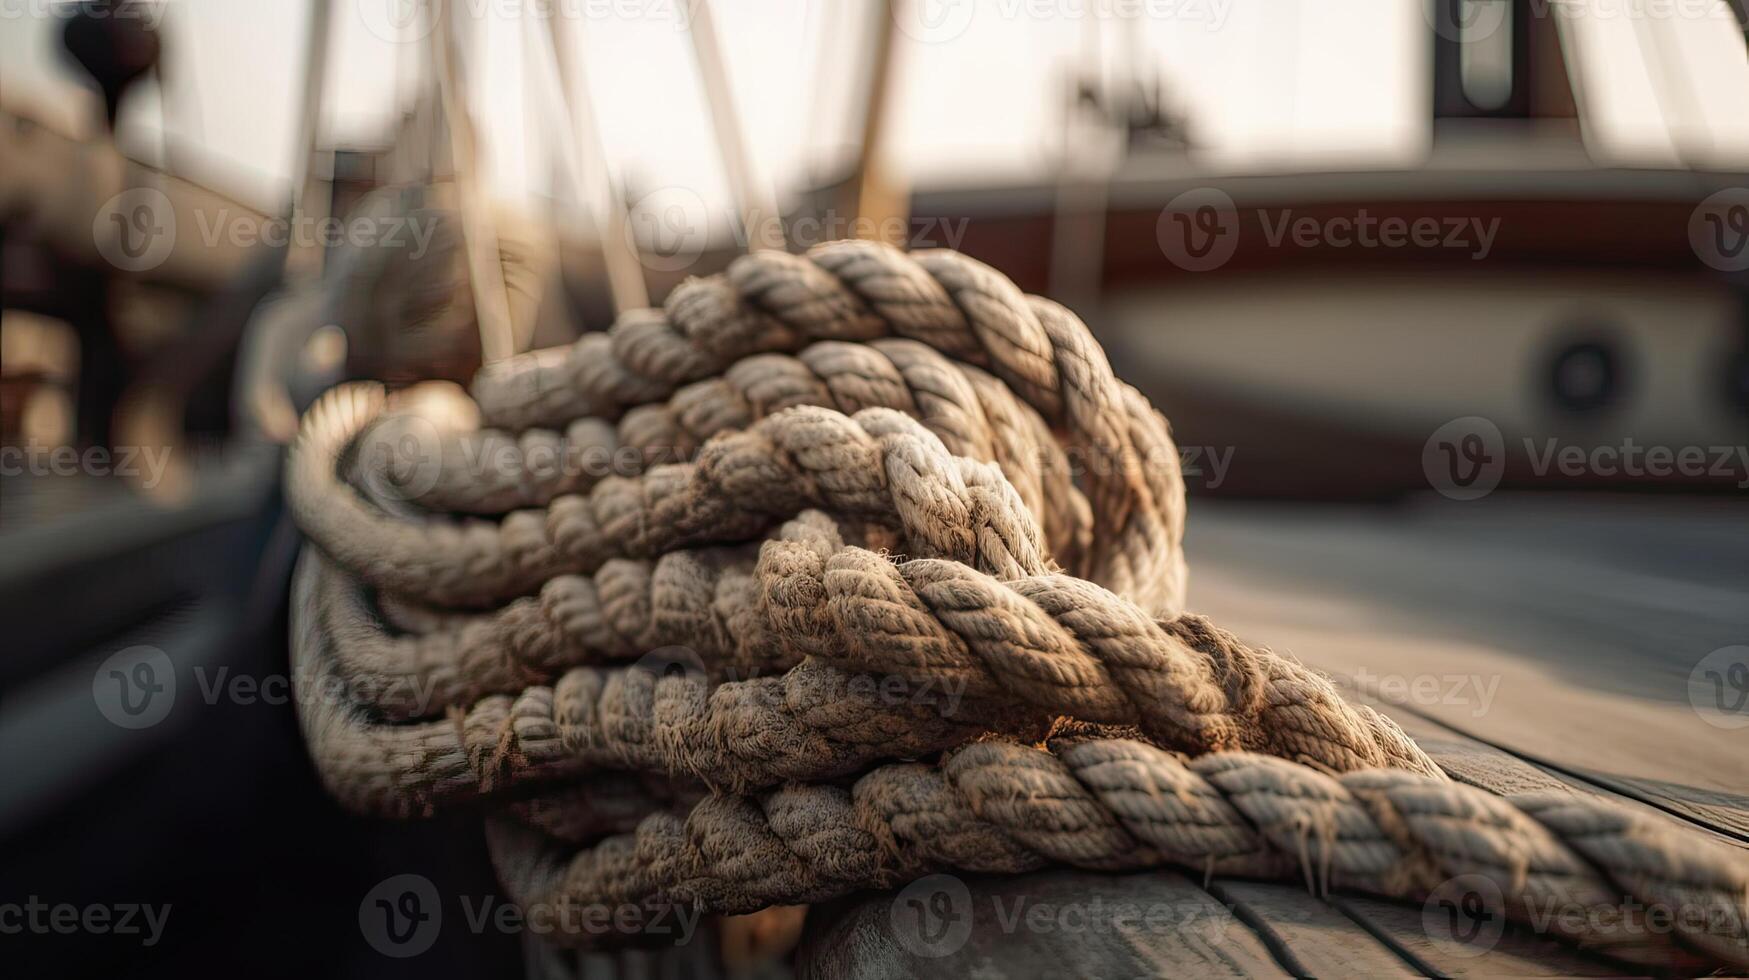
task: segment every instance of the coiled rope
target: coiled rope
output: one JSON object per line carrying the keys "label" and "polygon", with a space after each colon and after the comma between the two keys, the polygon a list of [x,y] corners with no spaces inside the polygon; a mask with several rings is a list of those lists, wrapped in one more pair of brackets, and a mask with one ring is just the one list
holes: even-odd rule
{"label": "coiled rope", "polygon": [[1344,701],[1327,679],[1183,612],[1183,487],[1166,421],[1116,376],[1079,319],[962,255],[844,242],[796,255],[759,252],[564,350],[534,352],[485,370],[445,421],[370,384],[330,391],[307,415],[287,467],[288,500],[315,548],[301,565],[294,615],[294,669],[307,741],[330,790],[359,811],[411,817],[470,801],[495,807],[494,852],[521,899],[573,910],[604,903],[677,904],[730,913],[896,884],[937,867],[1016,872],[1051,861],[1103,869],[1178,864],[1209,872],[1277,877],[1317,867],[1309,883],[1414,898],[1450,874],[1486,874],[1517,917],[1548,900],[1584,908],[1675,898],[1710,912],[1667,936],[1629,937],[1594,923],[1567,937],[1637,963],[1744,962],[1749,875],[1741,855],[1595,801],[1504,800],[1455,784],[1387,718]]}

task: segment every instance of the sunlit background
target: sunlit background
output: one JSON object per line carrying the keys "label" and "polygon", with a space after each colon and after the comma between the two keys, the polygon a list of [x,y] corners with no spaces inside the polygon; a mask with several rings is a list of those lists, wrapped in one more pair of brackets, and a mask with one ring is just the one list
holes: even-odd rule
{"label": "sunlit background", "polygon": [[[1169,418],[1188,497],[1189,608],[1338,678],[1485,676],[1497,684],[1484,716],[1452,703],[1388,705],[1444,745],[1481,745],[1742,839],[1749,822],[1749,752],[1694,701],[1697,664],[1749,673],[1749,520],[1749,0],[709,0],[174,0],[128,4],[147,24],[106,24],[112,0],[0,0],[0,860],[0,898],[37,891],[88,904],[146,898],[175,904],[178,926],[163,950],[78,939],[18,968],[0,941],[0,975],[185,977],[247,960],[253,973],[364,978],[508,975],[523,949],[513,935],[448,928],[435,952],[407,961],[379,957],[358,932],[358,898],[389,876],[417,870],[450,894],[497,894],[475,814],[415,826],[346,815],[319,786],[290,704],[194,695],[193,669],[286,681],[291,565],[302,543],[280,489],[301,412],[336,383],[368,379],[425,393],[461,425],[474,407],[460,393],[483,365],[531,349],[563,347],[665,300],[686,277],[721,274],[754,248],[806,249],[842,236],[957,250],[1080,315],[1116,370]],[[135,730],[101,714],[92,686],[112,657],[144,645],[172,663],[186,691],[164,723]],[[370,234],[416,228],[417,241],[268,241],[267,230],[337,219]],[[1458,480],[1455,449],[1474,446],[1490,470]],[[125,76],[111,120],[102,69]],[[1648,467],[1649,450],[1702,465]]]}
{"label": "sunlit background", "polygon": [[[1385,167],[1412,164],[1429,149],[1427,20],[1419,0],[1209,0],[1153,4],[1120,0],[921,0],[910,23],[942,27],[897,32],[891,156],[920,184],[1036,180],[1056,172],[1071,154],[1099,154],[1099,146],[1064,145],[1071,78],[1080,73],[1127,69],[1157,74],[1168,103],[1191,127],[1193,161],[1220,172],[1263,172],[1312,167]],[[166,47],[175,52],[161,85],[147,85],[126,105],[120,126],[128,153],[194,176],[269,210],[289,193],[310,6],[298,3],[170,0],[162,12]],[[1581,109],[1586,149],[1604,163],[1730,167],[1749,159],[1749,69],[1727,0],[1682,0],[1680,17],[1633,16],[1631,0],[1551,2],[1586,95]],[[851,0],[721,0],[713,9],[753,157],[776,188],[797,188],[835,175],[854,151],[855,75],[876,6]],[[563,0],[557,24],[588,64],[589,93],[610,163],[628,190],[689,187],[714,207],[730,203],[696,66],[684,29],[688,0]],[[467,40],[479,80],[470,90],[493,192],[508,201],[555,193],[551,82],[523,59],[536,0],[455,0],[470,15]],[[325,145],[378,146],[390,137],[398,115],[411,109],[423,67],[422,21],[403,0],[347,0],[338,5],[319,135]],[[91,95],[58,50],[59,17],[41,13],[0,20],[0,79],[9,100],[33,106],[73,129],[92,125]]]}

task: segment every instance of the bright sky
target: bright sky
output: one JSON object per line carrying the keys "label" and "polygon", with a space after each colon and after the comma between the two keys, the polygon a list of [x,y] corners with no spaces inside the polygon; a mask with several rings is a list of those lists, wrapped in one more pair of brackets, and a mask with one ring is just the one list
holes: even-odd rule
{"label": "bright sky", "polygon": [[[1189,114],[1201,161],[1218,170],[1410,164],[1427,146],[1427,23],[1414,0],[913,0],[896,34],[898,83],[893,153],[923,183],[1035,178],[1051,172],[1061,150],[1067,72],[1075,65],[1112,64],[1126,45],[1164,74],[1171,101]],[[130,153],[160,160],[160,119],[178,168],[265,207],[282,198],[289,173],[309,4],[303,0],[167,0],[161,26],[172,55],[165,92],[146,92],[124,107]],[[1749,163],[1749,62],[1724,0],[1672,0],[1657,19],[1628,17],[1629,0],[1566,0],[1563,38],[1585,81],[1587,140],[1598,155],[1635,162]],[[693,0],[555,0],[567,35],[583,45],[592,101],[612,164],[634,188],[686,187],[712,203],[728,200],[683,22]],[[846,111],[870,8],[861,0],[713,0],[735,96],[758,163],[781,189],[820,175],[850,144]],[[470,25],[472,92],[494,186],[504,196],[546,186],[554,124],[523,58],[521,16],[536,0],[449,0]],[[322,129],[327,142],[379,142],[416,85],[423,47],[414,27],[397,27],[412,0],[336,0],[333,56]],[[78,113],[82,103],[59,56],[54,0],[0,0],[0,96]]]}

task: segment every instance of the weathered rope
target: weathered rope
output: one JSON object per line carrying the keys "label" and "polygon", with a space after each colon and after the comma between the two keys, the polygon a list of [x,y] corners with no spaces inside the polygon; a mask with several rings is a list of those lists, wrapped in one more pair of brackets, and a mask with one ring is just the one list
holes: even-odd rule
{"label": "weathered rope", "polygon": [[[1501,798],[1472,787],[1401,771],[1373,770],[1330,776],[1283,760],[1245,753],[1214,753],[1187,760],[1132,739],[1076,738],[1055,742],[1046,750],[987,740],[950,753],[939,765],[902,764],[880,767],[850,785],[791,785],[757,796],[713,795],[684,814],[653,813],[631,833],[569,855],[536,846],[516,826],[495,820],[491,832],[503,877],[520,903],[553,909],[560,922],[593,906],[657,909],[666,902],[726,914],[782,903],[815,902],[865,888],[889,888],[936,870],[1017,873],[1056,863],[1104,871],[1176,865],[1198,874],[1302,879],[1315,892],[1346,888],[1417,901],[1448,879],[1476,874],[1500,885],[1497,911],[1623,961],[1677,970],[1749,964],[1749,864],[1740,853],[1652,818],[1574,793]],[[1648,906],[1684,911],[1670,931],[1636,928],[1620,913],[1624,895]]]}
{"label": "weathered rope", "polygon": [[[960,360],[985,365],[1049,425],[1061,427],[1081,461],[1095,528],[1088,557],[1071,567],[1155,609],[1174,611],[1182,604],[1183,490],[1177,455],[1164,421],[1140,395],[1119,382],[1083,323],[1059,305],[1024,295],[992,269],[948,251],[905,254],[881,244],[844,242],[815,248],[805,258],[766,251],[742,258],[723,276],[692,280],[676,290],[664,311],[628,315],[607,334],[591,334],[561,355],[541,351],[492,366],[474,385],[485,420],[514,429],[571,423],[586,416],[615,420],[627,408],[667,398],[679,387],[756,353],[798,349],[809,339],[871,340],[889,333],[912,338]],[[289,501],[306,533],[369,582],[397,593],[444,605],[481,605],[527,593],[558,572],[578,570],[575,556],[559,554],[553,515],[574,496],[555,498],[548,513],[515,510],[500,523],[475,520],[390,521],[348,495],[334,464],[384,408],[382,398],[361,393],[352,403],[331,405],[320,437],[300,438],[294,446],[287,483]],[[998,462],[1033,455],[1024,485],[1053,470],[1022,444],[1030,422],[997,427],[992,452]],[[431,465],[439,483],[457,466],[449,449],[437,448]],[[1071,514],[1078,508],[1070,497],[1045,506]],[[610,478],[593,485],[591,495],[616,482]],[[966,372],[974,387],[991,388]]]}
{"label": "weathered rope", "polygon": [[[826,340],[793,355],[762,353],[732,364],[723,374],[682,387],[667,401],[634,407],[614,423],[592,416],[571,421],[563,433],[548,429],[425,432],[425,439],[408,441],[393,425],[374,425],[359,438],[361,457],[415,463],[385,474],[398,495],[436,512],[492,514],[546,505],[560,495],[586,491],[605,475],[633,476],[652,464],[689,459],[711,435],[743,428],[783,408],[814,404],[849,413],[872,407],[894,408],[924,422],[954,454],[996,463],[1041,522],[1053,555],[1068,568],[1076,568],[1093,529],[1086,498],[1073,482],[1068,458],[1040,417],[986,371],[952,361],[925,345],[905,339],[883,339],[860,345]],[[1167,440],[1139,451],[1158,454],[1177,452]]]}
{"label": "weathered rope", "polygon": [[[612,506],[579,510],[576,553],[619,548],[652,555],[694,543],[701,534],[753,535],[771,522],[764,515],[815,506],[897,524],[908,547],[929,559],[894,565],[870,551],[838,548],[832,536],[768,545],[761,559],[759,613],[745,637],[829,660],[842,656],[857,669],[906,673],[923,682],[955,677],[974,684],[973,701],[1009,701],[1090,721],[1142,725],[1151,735],[1185,749],[1259,748],[1344,771],[1393,761],[1432,774],[1438,770],[1387,721],[1347,706],[1328,682],[1295,664],[1250,649],[1195,622],[1162,626],[1126,600],[1083,581],[1059,575],[1044,557],[1036,526],[997,470],[947,453],[940,441],[908,416],[878,408],[851,418],[820,408],[795,408],[708,443],[696,463],[667,467],[640,478],[648,484],[615,499],[646,509],[627,517]],[[818,766],[778,778],[830,777],[867,758],[828,751],[813,763],[765,754],[739,761],[724,755],[712,727],[745,728],[749,702],[717,703],[729,690],[752,697],[778,679],[718,687],[699,713],[682,716],[692,727],[671,742],[682,748],[666,767],[716,772],[730,785],[755,785],[788,764]],[[445,658],[453,669],[426,673],[434,681],[467,675],[491,689],[514,688],[537,673],[516,673],[517,661],[492,648],[486,657]],[[586,669],[560,679],[554,712],[589,718],[588,701],[611,692]],[[356,664],[366,659],[356,648],[384,645],[361,610],[331,623],[339,647]],[[602,754],[620,751],[590,732],[555,721],[557,737]],[[809,731],[787,714],[770,720],[791,739],[830,743],[834,732]],[[531,627],[541,621],[525,606],[488,627]],[[914,731],[916,738],[964,736],[963,725]],[[331,605],[346,610],[346,596],[334,595]],[[618,488],[603,484],[585,500]]]}
{"label": "weathered rope", "polygon": [[[474,397],[390,396],[371,384],[336,388],[308,412],[287,466],[288,499],[313,543],[295,578],[293,668],[305,738],[330,791],[354,810],[412,818],[464,803],[493,808],[499,864],[524,901],[582,905],[673,901],[732,912],[895,884],[934,868],[1019,871],[1053,861],[1100,869],[1179,864],[1200,871],[1278,877],[1300,869],[1310,883],[1413,898],[1451,874],[1484,874],[1521,918],[1555,898],[1591,910],[1629,898],[1699,906],[1716,918],[1667,938],[1625,938],[1585,925],[1565,937],[1647,965],[1742,963],[1745,866],[1742,857],[1593,801],[1504,800],[1454,784],[1387,718],[1344,702],[1327,679],[1181,612],[1183,485],[1166,423],[1139,394],[1118,382],[1084,325],[964,257],[843,242],[799,256],[759,253],[564,351],[534,353],[481,373]],[[609,475],[541,460],[625,451],[628,466]],[[414,470],[383,465],[412,438]]]}
{"label": "weathered rope", "polygon": [[[361,597],[332,575],[335,654],[361,690],[379,691],[375,707],[394,718],[418,717],[551,680],[565,666],[628,660],[650,652],[683,646],[706,684],[707,664],[735,666],[740,677],[789,668],[806,655],[844,668],[952,691],[956,698],[1100,723],[1134,725],[1168,745],[1195,752],[1250,748],[1343,771],[1387,764],[1436,776],[1438,770],[1393,724],[1367,708],[1348,705],[1330,681],[1291,661],[1246,646],[1195,615],[1157,622],[1120,597],[1081,580],[1039,571],[1003,582],[970,565],[933,559],[893,562],[874,552],[846,545],[826,515],[813,512],[793,521],[763,547],[756,566],[734,552],[674,552],[653,564],[625,562],[596,578],[566,577],[549,582],[540,600],[522,600],[454,631],[395,638],[375,625]],[[587,707],[567,708],[561,698],[596,688],[560,680],[556,714],[587,718]]]}
{"label": "weathered rope", "polygon": [[[737,790],[846,775],[881,759],[916,757],[966,742],[987,730],[1046,732],[1064,710],[1016,697],[991,676],[980,687],[952,683],[953,675],[921,663],[873,677],[811,658],[779,675],[717,684],[681,659],[679,672],[666,675],[643,669],[572,668],[550,686],[530,685],[515,695],[491,695],[449,720],[397,725],[375,724],[365,697],[380,705],[418,696],[406,685],[337,672],[331,653],[305,651],[306,685],[352,694],[354,701],[323,697],[305,716],[313,753],[332,792],[357,809],[400,816],[432,813],[442,806],[601,768],[663,772]],[[1152,626],[1158,663],[1133,668],[1148,701],[1115,699],[1103,706],[1068,705],[1068,714],[1092,721],[1134,723],[1160,742],[1195,752],[1251,747],[1339,771],[1394,764],[1439,779],[1439,770],[1393,724],[1370,710],[1346,705],[1328,681],[1289,661],[1244,646],[1195,615]],[[315,555],[311,557],[311,606],[320,611],[324,642],[337,651],[378,629],[361,595]],[[1101,667],[1090,655],[1063,654],[1062,688],[1096,684]]]}
{"label": "weathered rope", "polygon": [[[428,815],[445,806],[603,769],[657,772],[745,790],[790,780],[844,776],[880,759],[917,757],[974,738],[990,725],[1019,731],[1021,724],[997,709],[954,703],[964,711],[948,709],[947,692],[857,684],[853,675],[824,663],[805,663],[779,676],[715,685],[694,672],[663,677],[649,670],[574,668],[551,686],[534,685],[513,696],[493,695],[446,720],[396,725],[375,723],[368,703],[355,692],[369,687],[341,674],[326,652],[307,648],[300,653],[302,684],[335,695],[306,700],[305,736],[330,791],[353,809],[399,817]],[[319,628],[327,638],[362,629],[368,612],[343,587],[344,580],[328,571],[311,590],[309,603],[323,615]]]}

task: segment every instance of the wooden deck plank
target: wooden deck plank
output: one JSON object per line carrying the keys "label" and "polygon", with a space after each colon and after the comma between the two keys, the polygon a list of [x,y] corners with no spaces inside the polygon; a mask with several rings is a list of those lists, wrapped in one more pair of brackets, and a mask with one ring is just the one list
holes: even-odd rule
{"label": "wooden deck plank", "polygon": [[1182,875],[1168,871],[1113,875],[1054,869],[1015,877],[933,876],[894,894],[857,896],[812,909],[798,959],[804,979],[843,980],[847,978],[1002,977],[1052,976],[1092,978],[1170,977],[1277,977],[1287,975],[1263,941],[1222,903]]}
{"label": "wooden deck plank", "polygon": [[1336,896],[1331,903],[1426,966],[1434,974],[1451,977],[1552,976],[1621,976],[1624,968],[1588,956],[1568,946],[1509,924],[1502,924],[1490,929],[1485,922],[1477,925],[1472,936],[1470,923],[1464,922],[1450,929],[1436,916],[1430,919],[1421,905],[1355,896]]}
{"label": "wooden deck plank", "polygon": [[1688,812],[1668,805],[1672,789],[1659,794],[1631,792],[1630,780],[1617,779],[1594,773],[1577,774],[1554,771],[1456,731],[1423,715],[1397,708],[1361,694],[1350,692],[1350,696],[1392,718],[1444,769],[1456,779],[1501,795],[1552,790],[1568,790],[1597,794],[1615,803],[1661,819],[1671,821],[1685,830],[1709,833],[1722,843],[1749,850],[1749,841],[1730,832],[1733,810],[1722,810],[1713,814]]}
{"label": "wooden deck plank", "polygon": [[[1749,735],[1707,723],[1687,701],[1687,674],[1710,649],[1749,641],[1749,525],[1740,509],[1635,501],[1594,510],[1546,499],[1532,503],[1497,501],[1466,509],[1285,508],[1197,502],[1190,525],[1191,607],[1244,637],[1292,655],[1343,680],[1435,678],[1431,695],[1408,688],[1392,707],[1379,683],[1360,696],[1398,720],[1455,778],[1503,794],[1550,790],[1599,793],[1659,818],[1712,828],[1740,847],[1749,824]],[[1057,870],[1013,879],[969,879],[974,935],[952,955],[936,959],[910,954],[890,896],[868,896],[815,910],[801,962],[820,967],[809,976],[1068,975],[1227,975],[1437,973],[1451,976],[1620,975],[1622,967],[1510,923],[1464,942],[1421,905],[1343,894],[1321,903],[1294,886],[1218,880],[1205,891],[1177,874],[1104,875]],[[1112,934],[1099,939],[1002,928],[990,913],[995,901],[1111,902],[1124,895],[1153,895],[1155,878],[1168,878],[1179,896],[1202,894],[1231,914],[1233,928],[1172,936]]]}
{"label": "wooden deck plank", "polygon": [[1740,504],[1638,498],[1596,504],[1562,498],[1490,499],[1396,508],[1324,507],[1199,502],[1189,526],[1190,606],[1253,642],[1261,643],[1478,739],[1594,780],[1742,840],[1749,821],[1749,729],[1729,730],[1705,720],[1689,701],[1688,678],[1705,654],[1749,639],[1749,523]]}
{"label": "wooden deck plank", "polygon": [[1413,976],[1409,963],[1339,910],[1296,886],[1225,879],[1211,883],[1210,892],[1234,909],[1256,932],[1273,934],[1291,959],[1289,970],[1298,976],[1338,978]]}

